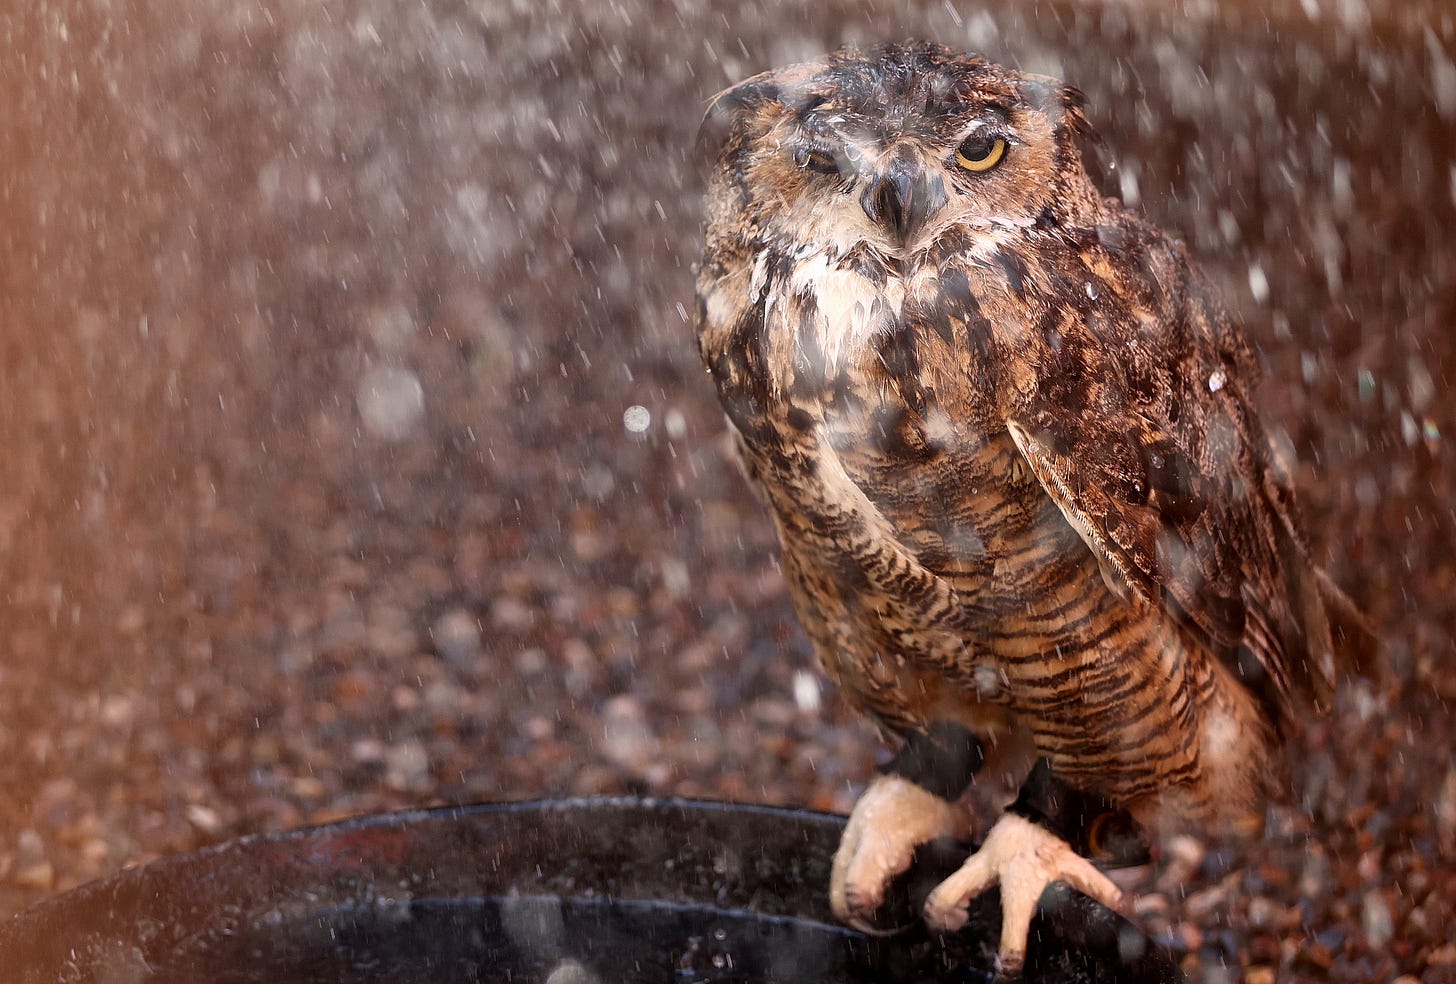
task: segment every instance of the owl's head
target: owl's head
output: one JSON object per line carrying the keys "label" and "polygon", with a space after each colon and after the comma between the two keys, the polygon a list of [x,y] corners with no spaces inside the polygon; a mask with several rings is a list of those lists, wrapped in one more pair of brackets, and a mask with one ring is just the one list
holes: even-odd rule
{"label": "owl's head", "polygon": [[717,145],[718,180],[727,183],[735,207],[759,235],[782,235],[802,243],[820,243],[842,251],[864,241],[889,255],[905,255],[934,242],[943,231],[954,226],[991,232],[1057,222],[1077,208],[1095,208],[1100,201],[1083,168],[1077,137],[1089,131],[1079,91],[1053,78],[1019,73],[933,43],[884,44],[863,52],[847,47],[817,60],[757,75],[717,95],[704,122],[704,139]]}

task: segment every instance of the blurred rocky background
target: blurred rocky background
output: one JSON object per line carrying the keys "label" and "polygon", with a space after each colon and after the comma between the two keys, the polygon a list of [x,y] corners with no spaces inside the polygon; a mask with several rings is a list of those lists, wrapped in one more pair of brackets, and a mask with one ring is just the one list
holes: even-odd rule
{"label": "blurred rocky background", "polygon": [[1391,652],[1385,679],[1351,685],[1295,749],[1291,790],[1258,841],[1180,838],[1138,882],[1137,921],[1178,953],[1195,980],[1456,981],[1456,773],[1450,703],[1456,699],[1456,410],[1449,392],[1456,355],[1456,16],[1443,0],[1040,2],[825,4],[635,0],[597,4],[480,0],[47,0],[0,12],[0,911],[128,865],[240,834],[404,806],[641,791],[848,810],[884,750],[816,675],[775,564],[773,531],[725,452],[724,429],[688,324],[701,188],[693,135],[707,98],[741,76],[851,42],[926,36],[1078,83],[1101,134],[1105,186],[1184,237],[1244,317],[1267,365],[1265,412],[1288,435],[1321,557],[1380,622]]}

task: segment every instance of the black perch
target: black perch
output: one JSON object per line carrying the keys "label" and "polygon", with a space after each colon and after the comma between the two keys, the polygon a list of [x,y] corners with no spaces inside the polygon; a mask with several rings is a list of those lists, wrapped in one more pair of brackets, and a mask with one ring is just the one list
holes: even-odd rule
{"label": "black perch", "polygon": [[[940,982],[990,981],[1000,917],[995,892],[977,901],[966,929],[940,938],[917,928],[893,938],[872,938],[838,925],[828,911],[826,886],[844,818],[805,811],[675,800],[597,799],[481,806],[386,815],[230,842],[189,855],[166,858],[42,902],[0,927],[0,963],[6,979],[31,984],[190,984],[277,984],[509,982],[523,984]],[[1066,891],[1045,907],[1031,929],[1026,982],[1182,982],[1170,957],[1123,918],[1084,897]],[[899,885],[907,912],[967,851],[938,844]]]}

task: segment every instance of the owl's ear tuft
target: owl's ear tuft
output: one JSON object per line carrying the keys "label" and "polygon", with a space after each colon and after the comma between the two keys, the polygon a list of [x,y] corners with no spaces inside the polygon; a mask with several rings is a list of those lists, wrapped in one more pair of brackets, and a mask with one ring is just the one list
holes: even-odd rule
{"label": "owl's ear tuft", "polygon": [[1096,140],[1097,134],[1085,112],[1086,98],[1084,93],[1076,86],[1065,84],[1060,86],[1062,106],[1064,115],[1063,120],[1068,129],[1080,136]]}
{"label": "owl's ear tuft", "polygon": [[698,130],[696,145],[699,158],[706,161],[714,158],[721,152],[741,123],[755,110],[771,103],[781,101],[782,90],[775,72],[764,72],[722,90],[710,99]]}
{"label": "owl's ear tuft", "polygon": [[743,135],[745,123],[763,114],[762,126],[765,130],[778,114],[803,115],[828,98],[819,76],[824,66],[819,62],[807,62],[761,73],[720,91],[710,100],[699,128],[697,146],[699,157],[717,158],[734,138]]}
{"label": "owl's ear tuft", "polygon": [[1081,90],[1057,79],[1045,76],[1028,75],[1023,77],[1021,96],[1024,101],[1052,119],[1057,128],[1085,138],[1096,140],[1096,134],[1084,110],[1086,98]]}

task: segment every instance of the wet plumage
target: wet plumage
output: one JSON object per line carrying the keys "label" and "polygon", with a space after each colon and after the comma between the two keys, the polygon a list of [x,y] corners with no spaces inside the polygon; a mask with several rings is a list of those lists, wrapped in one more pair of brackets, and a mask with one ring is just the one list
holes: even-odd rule
{"label": "wet plumage", "polygon": [[865,53],[849,50],[750,79],[717,97],[704,129],[717,154],[708,196],[706,245],[698,276],[700,345],[751,477],[772,511],[795,604],[825,669],[853,704],[902,736],[951,720],[985,740],[1004,768],[1042,757],[1057,777],[1148,822],[1170,817],[1209,822],[1255,805],[1270,772],[1277,739],[1329,693],[1336,668],[1332,620],[1359,623],[1348,602],[1309,559],[1290,488],[1251,409],[1256,366],[1246,343],[1179,244],[1095,190],[1079,147],[1089,130],[1076,89],[931,45],[887,45]]}

